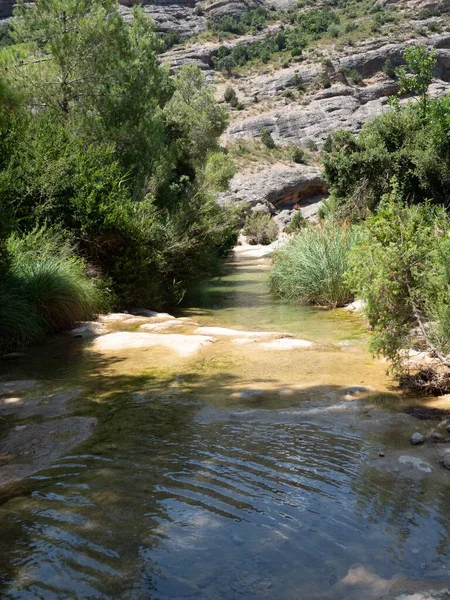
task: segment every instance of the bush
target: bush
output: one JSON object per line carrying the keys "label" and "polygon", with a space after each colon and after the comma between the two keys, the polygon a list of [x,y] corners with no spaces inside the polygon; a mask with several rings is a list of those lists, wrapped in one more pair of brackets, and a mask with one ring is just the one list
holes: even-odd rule
{"label": "bush", "polygon": [[356,69],[347,67],[343,67],[341,71],[345,78],[355,84],[359,84],[363,81],[363,77],[362,76]]}
{"label": "bush", "polygon": [[236,107],[238,103],[238,98],[236,93],[233,87],[229,86],[225,89],[224,96],[224,100],[232,107]]}
{"label": "bush", "polygon": [[210,190],[216,192],[225,191],[227,188],[230,180],[236,172],[236,167],[232,159],[224,152],[217,152],[209,155],[205,168],[205,182]]}
{"label": "bush", "polygon": [[273,149],[276,148],[276,144],[271,134],[268,129],[264,128],[263,128],[260,133],[261,142],[269,149]]}
{"label": "bush", "polygon": [[305,153],[303,149],[299,147],[293,147],[292,152],[292,161],[298,164],[306,164],[307,162],[307,158]]}
{"label": "bush", "polygon": [[433,208],[426,204],[408,207],[402,203],[398,182],[394,180],[392,184],[392,193],[384,196],[377,214],[371,216],[361,227],[361,238],[351,251],[348,281],[352,288],[365,302],[365,311],[372,329],[371,348],[375,355],[382,354],[390,360],[395,374],[400,376],[408,366],[404,362],[403,350],[414,346],[413,329],[417,330],[421,339],[438,354],[449,351],[449,325],[450,287],[449,283],[450,245],[448,235],[450,228],[449,218],[442,208]]}
{"label": "bush", "polygon": [[41,230],[37,230],[23,237],[13,235],[7,242],[7,249],[10,260],[10,269],[8,275],[0,280],[0,346],[2,350],[20,350],[37,341],[47,334],[67,329],[79,321],[94,317],[98,310],[108,308],[107,293],[102,290],[100,283],[97,279],[88,276],[84,262],[76,256],[71,246],[63,241],[63,236]]}
{"label": "bush", "polygon": [[424,117],[422,104],[415,103],[390,111],[365,124],[359,136],[355,137],[347,132],[335,132],[329,136],[324,146],[323,160],[325,175],[337,203],[338,217],[343,218],[361,219],[376,208],[382,196],[390,191],[393,176],[397,176],[402,199],[409,203],[420,203],[429,198],[433,204],[446,204],[450,195],[450,139],[447,134],[450,121],[450,95],[427,101],[427,111]]}
{"label": "bush", "polygon": [[322,227],[308,227],[303,229],[301,233],[293,238],[280,250],[275,254],[273,267],[270,274],[270,284],[273,291],[286,299],[306,304],[312,304],[325,307],[332,307],[343,306],[352,300],[353,296],[349,286],[346,281],[345,274],[349,266],[349,253],[356,241],[357,237],[355,230],[346,227],[330,223]]}
{"label": "bush", "polygon": [[306,221],[303,215],[300,211],[296,211],[287,227],[283,230],[289,234],[298,232],[306,226]]}
{"label": "bush", "polygon": [[248,243],[254,245],[258,244],[267,245],[276,240],[278,235],[278,227],[269,214],[255,213],[247,217],[243,231],[245,236],[247,237]]}
{"label": "bush", "polygon": [[317,143],[313,140],[309,139],[306,144],[307,149],[311,151],[317,151],[318,149]]}

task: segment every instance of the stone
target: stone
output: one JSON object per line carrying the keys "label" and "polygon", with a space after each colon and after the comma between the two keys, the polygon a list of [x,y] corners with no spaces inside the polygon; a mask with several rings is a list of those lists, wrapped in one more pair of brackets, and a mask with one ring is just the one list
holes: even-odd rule
{"label": "stone", "polygon": [[433,432],[431,435],[431,439],[434,440],[439,441],[444,439],[443,435],[437,432]]}
{"label": "stone", "polygon": [[450,432],[450,425],[449,423],[446,427],[446,430],[449,434]]}
{"label": "stone", "polygon": [[182,357],[187,357],[199,352],[202,348],[211,344],[215,341],[213,337],[204,335],[163,334],[139,332],[118,332],[114,333],[110,333],[95,339],[93,346],[94,350],[103,352],[120,351],[125,351],[131,349],[159,347],[165,347],[175,352]]}
{"label": "stone", "polygon": [[418,432],[415,432],[410,438],[410,443],[413,445],[419,445],[424,443],[425,439],[423,435]]}
{"label": "stone", "polygon": [[443,455],[442,460],[442,464],[446,469],[450,470],[450,452],[447,452]]}
{"label": "stone", "polygon": [[14,393],[31,389],[38,385],[38,380],[15,380],[17,381],[0,382],[0,396],[2,395]]}
{"label": "stone", "polygon": [[0,438],[0,454],[4,460],[0,473],[0,486],[13,481],[17,481],[48,467],[60,457],[91,436],[97,420],[91,417],[71,417],[55,421],[50,421],[38,424],[32,424],[23,429],[15,428],[4,437]]}
{"label": "stone", "polygon": [[276,223],[280,232],[284,231],[290,223],[294,214],[295,214],[293,210],[285,209],[273,217],[274,222]]}
{"label": "stone", "polygon": [[327,193],[328,188],[322,176],[321,168],[305,165],[290,166],[277,164],[263,167],[254,172],[243,171],[235,175],[230,182],[228,191],[219,194],[218,199],[220,204],[236,204],[256,206],[262,203],[268,203],[281,210],[290,210],[294,208],[305,209],[312,203],[318,204]]}
{"label": "stone", "polygon": [[266,350],[283,351],[313,349],[315,346],[314,342],[309,341],[300,339],[281,338],[268,342],[259,344],[259,347]]}

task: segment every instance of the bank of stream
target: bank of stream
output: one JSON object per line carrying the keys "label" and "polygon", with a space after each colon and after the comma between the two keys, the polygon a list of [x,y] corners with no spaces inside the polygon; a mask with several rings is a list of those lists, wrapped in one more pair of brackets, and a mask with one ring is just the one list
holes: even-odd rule
{"label": "bank of stream", "polygon": [[[447,407],[446,400],[410,398],[399,394],[386,374],[386,364],[366,353],[367,333],[362,319],[343,310],[323,311],[286,304],[271,297],[265,282],[269,263],[260,250],[242,246],[222,277],[206,283],[190,294],[173,319],[167,316],[123,315],[104,319],[93,337],[60,336],[21,359],[0,364],[0,473],[8,473],[0,489],[0,598],[7,600],[66,600],[222,599],[345,600],[450,598],[450,473],[441,464],[447,445],[428,442],[418,448],[409,445],[409,437],[417,428],[428,438],[436,431],[446,437],[445,420],[420,421],[404,411],[412,405]],[[37,446],[43,439],[46,454]]]}

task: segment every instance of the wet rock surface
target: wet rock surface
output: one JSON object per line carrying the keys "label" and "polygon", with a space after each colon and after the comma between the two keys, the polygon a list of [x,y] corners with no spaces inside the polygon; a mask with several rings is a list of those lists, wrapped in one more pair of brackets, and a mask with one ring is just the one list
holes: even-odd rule
{"label": "wet rock surface", "polygon": [[49,421],[39,424],[30,424],[18,425],[5,436],[0,438],[0,486],[25,478],[53,464],[56,460],[92,435],[93,430],[96,424],[96,419],[91,417],[72,417],[54,421]]}

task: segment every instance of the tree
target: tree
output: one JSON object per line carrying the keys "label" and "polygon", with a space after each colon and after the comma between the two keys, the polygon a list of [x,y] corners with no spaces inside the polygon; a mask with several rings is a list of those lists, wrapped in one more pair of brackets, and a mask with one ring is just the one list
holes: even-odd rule
{"label": "tree", "polygon": [[428,89],[433,79],[436,62],[436,50],[429,51],[423,46],[410,46],[405,51],[404,56],[407,66],[398,67],[395,71],[399,82],[401,94],[410,93],[419,96],[420,103],[422,108],[422,115],[424,119],[427,115],[428,101]]}

